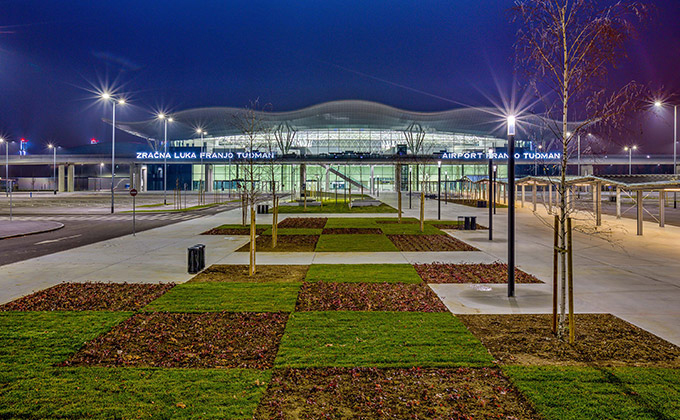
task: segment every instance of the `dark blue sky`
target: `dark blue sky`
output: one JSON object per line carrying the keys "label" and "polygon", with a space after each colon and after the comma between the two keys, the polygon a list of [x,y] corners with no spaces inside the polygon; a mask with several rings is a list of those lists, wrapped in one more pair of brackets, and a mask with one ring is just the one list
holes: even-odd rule
{"label": "dark blue sky", "polygon": [[[88,90],[107,82],[116,82],[134,105],[118,115],[121,120],[143,119],[160,106],[174,111],[201,106],[243,106],[255,98],[272,104],[274,110],[288,110],[334,99],[365,99],[413,110],[432,111],[467,105],[489,105],[512,87],[515,26],[508,21],[511,1],[357,0],[291,1],[129,1],[10,1],[0,1],[0,132],[15,139],[26,136],[38,154],[49,140],[67,146],[86,144],[92,136],[108,141],[109,131],[101,120],[111,112],[96,103]],[[654,1],[659,13],[640,39],[630,44],[630,59],[616,72],[614,84],[632,79],[680,92],[680,8],[677,0]],[[649,139],[648,153],[657,152],[653,142],[661,143],[654,133],[646,133]],[[660,133],[670,133],[669,121],[655,122]]]}

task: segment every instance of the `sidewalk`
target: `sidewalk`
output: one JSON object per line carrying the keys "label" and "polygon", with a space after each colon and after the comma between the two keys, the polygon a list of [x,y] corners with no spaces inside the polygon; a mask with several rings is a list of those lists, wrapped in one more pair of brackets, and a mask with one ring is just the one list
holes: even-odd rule
{"label": "sidewalk", "polygon": [[19,221],[15,220],[13,221],[0,221],[0,240],[15,237],[48,232],[65,227],[62,223],[51,221]]}

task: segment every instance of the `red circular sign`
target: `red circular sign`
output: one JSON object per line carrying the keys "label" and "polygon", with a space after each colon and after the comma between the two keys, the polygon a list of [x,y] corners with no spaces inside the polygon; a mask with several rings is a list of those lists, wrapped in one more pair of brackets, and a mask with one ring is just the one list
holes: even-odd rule
{"label": "red circular sign", "polygon": [[129,193],[130,193],[130,195],[134,197],[135,196],[136,196],[138,192],[137,191],[136,189],[131,189]]}

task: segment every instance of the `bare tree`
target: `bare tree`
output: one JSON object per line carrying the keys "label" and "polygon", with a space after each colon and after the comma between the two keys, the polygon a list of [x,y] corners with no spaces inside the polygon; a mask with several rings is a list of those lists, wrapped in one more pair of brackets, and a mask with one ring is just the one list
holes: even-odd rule
{"label": "bare tree", "polygon": [[261,165],[256,164],[258,148],[262,142],[262,135],[267,132],[267,127],[262,117],[259,101],[252,102],[240,112],[233,116],[233,124],[244,136],[244,145],[245,149],[243,170],[244,174],[242,189],[242,201],[245,207],[250,210],[250,254],[249,275],[252,276],[256,273],[256,224],[255,207],[257,200],[261,193],[262,185],[261,181],[262,169]]}
{"label": "bare tree", "polygon": [[[517,33],[517,44],[518,62],[543,105],[540,115],[561,146],[560,177],[557,183],[558,195],[559,282],[561,292],[558,336],[563,337],[565,330],[566,290],[568,281],[566,256],[568,235],[567,226],[570,211],[567,201],[567,164],[571,144],[585,127],[596,125],[616,125],[623,114],[639,107],[644,88],[633,81],[616,90],[607,89],[608,75],[611,69],[626,56],[625,43],[636,35],[634,23],[645,20],[648,15],[648,7],[638,2],[620,2],[601,8],[595,0],[517,0],[513,9],[514,20],[521,25]],[[569,280],[569,292],[572,297],[573,286]],[[573,327],[569,338],[573,341]]]}
{"label": "bare tree", "polygon": [[[407,147],[412,155],[411,162],[416,162],[414,171],[416,188],[420,179],[420,166],[418,163],[426,153],[426,145],[425,140],[426,132],[420,124],[416,123],[411,123],[404,132]],[[424,232],[425,196],[426,177],[424,175],[421,187],[420,202],[420,224],[421,232]],[[402,205],[401,204],[401,173],[398,173],[399,182],[394,182],[398,190],[399,221],[401,222]],[[411,194],[412,187],[409,185],[409,194]],[[413,179],[411,179],[410,183],[413,183]]]}

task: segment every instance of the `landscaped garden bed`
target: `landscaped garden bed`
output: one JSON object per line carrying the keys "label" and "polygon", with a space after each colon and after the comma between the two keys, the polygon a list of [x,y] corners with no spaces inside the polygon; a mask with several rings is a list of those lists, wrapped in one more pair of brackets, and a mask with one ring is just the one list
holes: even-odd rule
{"label": "landscaped garden bed", "polygon": [[158,284],[126,283],[110,283],[87,282],[83,283],[62,283],[26,296],[0,306],[0,311],[133,311],[142,308],[174,287],[174,283]]}
{"label": "landscaped garden bed", "polygon": [[398,251],[394,244],[383,234],[334,234],[332,235],[320,235],[315,251],[319,252],[394,252]]}
{"label": "landscaped garden bed", "polygon": [[301,283],[291,282],[189,282],[177,286],[170,292],[146,306],[144,311],[165,312],[217,312],[221,311],[240,312],[293,312],[300,284]]}
{"label": "landscaped garden bed", "polygon": [[304,281],[311,282],[321,281],[326,282],[354,282],[377,283],[421,283],[422,280],[414,268],[411,264],[314,264],[310,266]]}
{"label": "landscaped garden bed", "polygon": [[64,366],[142,366],[147,367],[242,368],[265,369],[272,366],[288,316],[284,313],[215,313],[193,314],[167,313],[138,313],[115,327],[110,331],[85,344],[76,354],[63,363]]}
{"label": "landscaped garden bed", "polygon": [[319,229],[323,229],[327,222],[328,218],[313,218],[299,217],[297,218],[293,217],[289,217],[279,222],[277,226],[280,228],[296,228]]}
{"label": "landscaped garden bed", "polygon": [[414,367],[493,367],[493,359],[488,352],[458,319],[448,312],[432,313],[404,312],[329,311],[325,312],[295,312],[290,315],[275,363],[277,367],[307,368],[312,367]]}
{"label": "landscaped garden bed", "polygon": [[299,312],[308,311],[400,311],[423,312],[446,312],[447,308],[430,288],[423,284],[383,283],[348,283],[326,282],[304,283],[300,290],[295,310]]}
{"label": "landscaped garden bed", "polygon": [[412,252],[418,252],[457,251],[477,251],[479,250],[455,238],[445,235],[386,235],[392,241],[399,251]]}
{"label": "landscaped garden bed", "polygon": [[[495,262],[491,264],[447,264],[443,263],[421,264],[414,264],[415,269],[425,282],[430,283],[507,283],[507,272],[508,268],[506,263]],[[515,281],[518,283],[543,283],[534,276],[520,270],[516,268],[515,275]]]}
{"label": "landscaped garden bed", "polygon": [[381,235],[383,232],[378,228],[326,228],[322,230],[322,234],[374,234]]}
{"label": "landscaped garden bed", "polygon": [[478,337],[496,359],[504,364],[531,365],[556,365],[643,366],[680,367],[680,348],[650,333],[609,314],[575,314],[576,333],[575,343],[571,345],[555,336],[551,330],[551,314],[516,314],[512,315],[462,315],[458,316],[474,335]]}
{"label": "landscaped garden bed", "polygon": [[305,279],[309,266],[307,265],[258,265],[254,276],[249,276],[249,265],[227,265],[217,264],[209,267],[196,276],[189,280],[189,283],[200,282],[260,282],[264,283],[281,282],[301,282]]}
{"label": "landscaped garden bed", "polygon": [[[448,230],[464,230],[464,222],[446,222],[442,223],[435,223],[431,225],[437,229]],[[484,226],[477,223],[476,226],[476,230],[488,230],[488,228]]]}
{"label": "landscaped garden bed", "polygon": [[361,214],[376,213],[397,213],[396,209],[384,203],[377,206],[354,206],[350,208],[347,202],[340,200],[336,204],[335,200],[327,199],[319,206],[314,206],[308,205],[305,211],[304,205],[289,205],[281,204],[279,207],[279,213],[284,214],[300,213],[317,214],[323,213],[332,214],[355,213]]}
{"label": "landscaped garden bed", "polygon": [[407,369],[345,368],[283,369],[275,371],[268,389],[255,414],[255,419],[319,419],[326,418],[349,419],[474,419],[489,418],[512,419],[524,419],[539,418],[532,407],[514,388],[498,369],[483,368],[435,369],[412,368]]}
{"label": "landscaped garden bed", "polygon": [[[232,224],[230,225],[224,225],[214,228],[202,233],[204,235],[224,235],[231,236],[246,235],[250,235],[250,226],[248,225],[245,226],[236,224]],[[261,225],[256,225],[256,234],[262,234],[268,227]]]}
{"label": "landscaped garden bed", "polygon": [[[264,235],[256,237],[256,252],[313,252],[315,249],[320,236],[314,235],[281,235],[277,237],[277,244],[276,248],[272,247],[272,236]],[[249,243],[236,250],[239,252],[249,252],[250,248],[250,243]]]}

